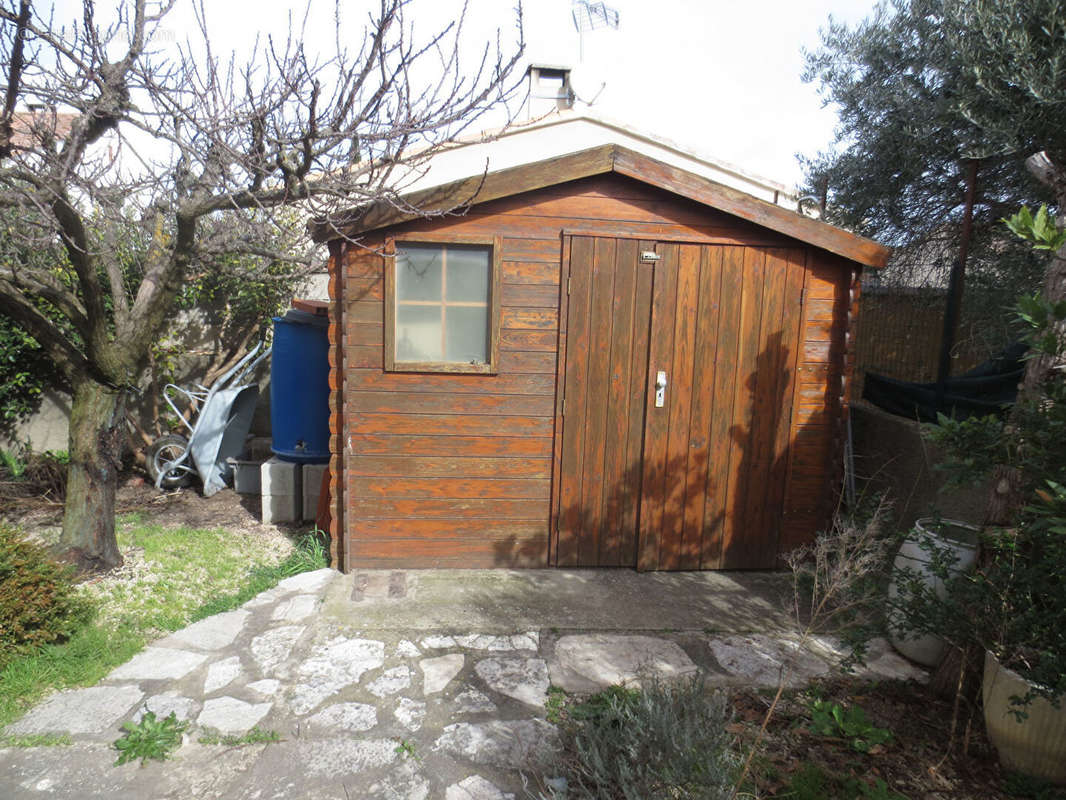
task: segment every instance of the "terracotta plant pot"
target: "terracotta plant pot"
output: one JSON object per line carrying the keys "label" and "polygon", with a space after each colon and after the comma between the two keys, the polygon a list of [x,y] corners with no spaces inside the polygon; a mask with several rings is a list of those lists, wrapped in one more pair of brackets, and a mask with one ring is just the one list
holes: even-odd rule
{"label": "terracotta plant pot", "polygon": [[1058,709],[1043,697],[1035,697],[1024,709],[1028,717],[1019,722],[1011,711],[1016,708],[1010,701],[1011,696],[1024,697],[1033,685],[1011,669],[1002,666],[991,653],[986,652],[982,691],[985,723],[989,738],[996,749],[1003,767],[1059,784],[1066,784],[1066,698],[1062,698]]}
{"label": "terracotta plant pot", "polygon": [[[930,572],[930,554],[919,545],[925,537],[932,537],[940,547],[950,549],[956,559],[952,569],[952,575],[969,570],[975,562],[977,547],[977,527],[958,520],[923,518],[916,521],[912,534],[904,541],[893,565],[898,569],[909,569],[917,573],[926,585],[934,588],[938,596],[943,597],[945,590],[944,582]],[[932,635],[914,636],[906,633],[906,627],[900,619],[892,618],[889,625],[889,638],[894,648],[908,659],[926,667],[935,668],[943,658],[947,645],[942,638]],[[899,593],[895,580],[889,585],[889,596],[894,600]]]}

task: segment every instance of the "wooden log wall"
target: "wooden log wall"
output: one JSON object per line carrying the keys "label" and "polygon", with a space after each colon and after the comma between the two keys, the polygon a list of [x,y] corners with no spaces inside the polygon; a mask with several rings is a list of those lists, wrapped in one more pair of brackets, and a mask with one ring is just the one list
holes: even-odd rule
{"label": "wooden log wall", "polygon": [[850,264],[842,259],[812,250],[808,252],[808,264],[804,289],[804,313],[801,331],[802,347],[795,392],[789,476],[778,551],[783,554],[809,541],[813,534],[828,524],[838,502],[842,477],[843,433],[842,421],[846,403],[845,371],[853,368],[847,359],[847,332],[852,310],[852,273]]}

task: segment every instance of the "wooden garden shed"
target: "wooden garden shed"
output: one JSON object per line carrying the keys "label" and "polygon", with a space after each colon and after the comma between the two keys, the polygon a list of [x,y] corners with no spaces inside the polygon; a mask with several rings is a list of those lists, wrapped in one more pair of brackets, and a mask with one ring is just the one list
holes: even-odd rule
{"label": "wooden garden shed", "polygon": [[341,568],[617,566],[649,570],[773,568],[783,552],[810,540],[832,513],[839,491],[852,350],[850,338],[863,266],[882,267],[889,251],[869,240],[621,146],[605,145],[423,191],[410,198],[413,208],[444,207],[474,196],[466,212],[424,219],[387,205],[366,207],[346,220],[313,225],[314,236],[330,247],[332,430],[331,529],[334,564]]}

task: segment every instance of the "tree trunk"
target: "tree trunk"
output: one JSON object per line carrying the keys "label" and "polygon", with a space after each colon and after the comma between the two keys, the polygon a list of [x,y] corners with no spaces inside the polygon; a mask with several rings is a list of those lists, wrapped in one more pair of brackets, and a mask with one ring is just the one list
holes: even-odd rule
{"label": "tree trunk", "polygon": [[[1026,500],[1023,474],[1016,466],[998,465],[994,468],[982,528],[1006,527],[1012,524]],[[1048,354],[1035,354],[1027,363],[1014,408],[1018,409],[1025,402],[1039,402],[1043,396],[1045,384],[1055,371],[1063,369],[1061,361]],[[1054,166],[1044,153],[1027,160],[1027,166],[1036,177],[1055,191],[1060,212],[1057,222],[1061,226],[1066,223],[1066,173]],[[950,696],[961,691],[962,651],[951,647],[929,680],[931,689],[940,696]],[[1052,255],[1045,272],[1042,294],[1052,304],[1066,300],[1066,247]],[[980,684],[980,671],[974,668],[968,678],[964,693],[968,697],[975,697]],[[1059,322],[1059,337],[1066,337],[1066,326]],[[984,559],[983,552],[978,559],[979,568]]]}
{"label": "tree trunk", "polygon": [[115,532],[115,498],[124,437],[125,392],[84,378],[75,385],[69,430],[69,466],[62,534],[58,547],[60,557],[75,564],[80,571],[104,571],[118,566],[122,563]]}

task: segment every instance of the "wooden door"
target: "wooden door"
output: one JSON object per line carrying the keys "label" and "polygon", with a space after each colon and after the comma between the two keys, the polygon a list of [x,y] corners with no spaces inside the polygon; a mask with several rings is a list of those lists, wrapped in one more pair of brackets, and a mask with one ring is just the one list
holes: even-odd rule
{"label": "wooden door", "polygon": [[639,263],[637,240],[575,237],[569,243],[568,261],[564,254],[564,281],[568,262],[571,266],[566,294],[565,325],[561,327],[563,410],[556,532],[555,563],[560,566],[634,566],[636,562],[649,327],[653,265]]}
{"label": "wooden door", "polygon": [[[803,250],[648,242],[573,236],[569,242],[570,285],[562,382],[565,401],[560,450],[556,563],[561,566],[632,566],[652,570],[774,567],[788,468],[789,431],[798,346],[805,255]],[[656,398],[659,372],[666,378],[660,405]]]}

